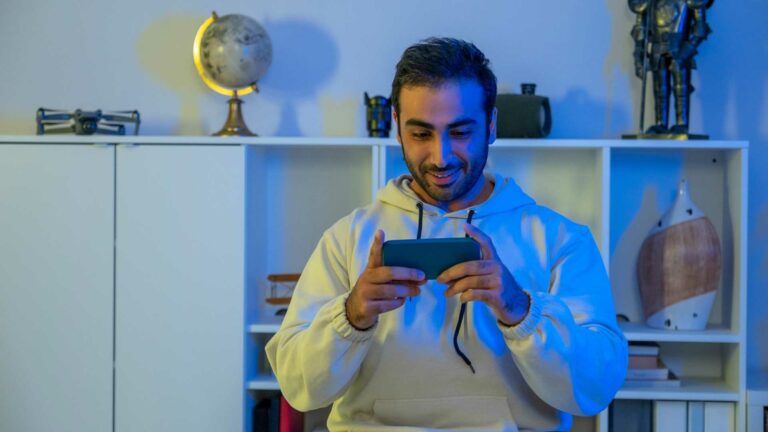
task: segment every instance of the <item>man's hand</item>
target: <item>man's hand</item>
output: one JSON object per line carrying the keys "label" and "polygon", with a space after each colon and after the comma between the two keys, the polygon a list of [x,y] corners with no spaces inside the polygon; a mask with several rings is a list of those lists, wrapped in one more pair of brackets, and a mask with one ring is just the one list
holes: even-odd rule
{"label": "man's hand", "polygon": [[459,300],[463,303],[476,300],[482,301],[488,305],[502,324],[509,326],[515,325],[522,321],[527,314],[530,303],[530,298],[517,284],[509,271],[500,260],[491,239],[476,227],[466,224],[465,229],[466,233],[480,244],[483,260],[464,262],[451,267],[438,276],[437,281],[449,285],[444,295],[449,296],[460,294]]}
{"label": "man's hand", "polygon": [[373,326],[377,321],[378,315],[398,308],[403,305],[405,298],[420,295],[420,285],[426,283],[425,275],[421,270],[399,267],[386,267],[382,265],[382,247],[384,240],[384,234],[382,230],[377,230],[369,255],[366,267],[346,301],[346,310],[347,318],[352,326],[360,330],[365,330]]}

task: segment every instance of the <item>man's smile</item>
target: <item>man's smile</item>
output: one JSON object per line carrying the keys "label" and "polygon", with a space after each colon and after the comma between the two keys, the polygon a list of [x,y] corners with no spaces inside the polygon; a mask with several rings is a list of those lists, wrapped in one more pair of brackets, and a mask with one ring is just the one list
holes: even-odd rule
{"label": "man's smile", "polygon": [[448,186],[453,183],[457,180],[461,173],[461,169],[459,167],[455,167],[448,170],[442,171],[428,171],[427,174],[430,178],[432,183],[438,186],[444,187]]}

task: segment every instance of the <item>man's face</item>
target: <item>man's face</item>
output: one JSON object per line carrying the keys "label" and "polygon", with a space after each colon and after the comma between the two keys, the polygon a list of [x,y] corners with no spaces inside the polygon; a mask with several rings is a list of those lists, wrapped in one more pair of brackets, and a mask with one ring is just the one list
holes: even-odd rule
{"label": "man's face", "polygon": [[476,80],[452,80],[444,83],[438,87],[418,86],[403,87],[400,93],[399,112],[395,113],[395,120],[398,125],[398,140],[402,145],[405,161],[415,181],[411,185],[415,192],[429,203],[452,211],[466,207],[484,190],[485,179],[482,173],[487,159],[489,143],[495,141],[495,109],[489,125],[483,106],[483,89]]}

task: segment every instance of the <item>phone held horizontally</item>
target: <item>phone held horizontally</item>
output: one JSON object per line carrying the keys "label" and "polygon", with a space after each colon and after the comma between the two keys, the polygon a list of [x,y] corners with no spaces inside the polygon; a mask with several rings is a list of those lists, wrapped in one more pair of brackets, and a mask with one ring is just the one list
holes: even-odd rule
{"label": "phone held horizontally", "polygon": [[389,240],[384,243],[382,249],[382,260],[384,266],[403,267],[413,268],[421,270],[425,273],[427,279],[435,279],[444,271],[456,264],[468,261],[480,260],[482,256],[480,246],[474,239],[464,237],[462,238],[414,239],[404,240]]}

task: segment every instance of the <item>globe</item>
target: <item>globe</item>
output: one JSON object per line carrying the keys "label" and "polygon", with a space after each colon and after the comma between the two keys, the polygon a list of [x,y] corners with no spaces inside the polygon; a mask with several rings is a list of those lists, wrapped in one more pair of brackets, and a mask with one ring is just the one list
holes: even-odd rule
{"label": "globe", "polygon": [[207,86],[219,93],[230,96],[229,105],[230,110],[225,127],[214,135],[255,135],[250,132],[242,119],[240,108],[242,102],[238,97],[258,89],[258,82],[266,72],[272,62],[272,47],[270,38],[263,27],[250,17],[238,14],[232,14],[219,17],[215,12],[198,29],[193,48],[193,59],[198,72]]}

